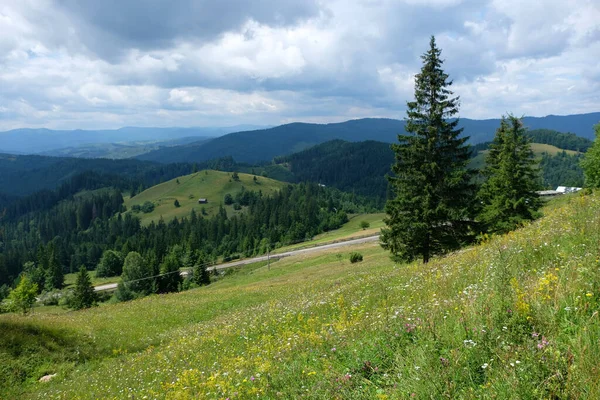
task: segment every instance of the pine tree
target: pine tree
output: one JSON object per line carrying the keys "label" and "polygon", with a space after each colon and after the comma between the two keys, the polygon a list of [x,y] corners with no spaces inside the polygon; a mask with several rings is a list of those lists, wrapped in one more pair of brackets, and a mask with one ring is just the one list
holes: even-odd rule
{"label": "pine tree", "polygon": [[584,158],[581,163],[581,167],[583,168],[585,177],[585,186],[592,188],[600,188],[600,123],[594,126],[595,132],[595,140],[593,144],[584,155]]}
{"label": "pine tree", "polygon": [[175,253],[173,251],[167,255],[161,264],[160,268],[159,291],[162,293],[175,292],[179,290],[179,286],[182,281],[181,273],[180,275],[181,262]]}
{"label": "pine tree", "polygon": [[421,257],[426,264],[432,255],[446,252],[460,247],[469,237],[472,215],[472,206],[476,187],[472,182],[473,171],[467,169],[470,153],[469,146],[465,144],[467,137],[459,137],[462,131],[458,127],[458,119],[448,120],[458,113],[459,100],[449,88],[452,83],[442,68],[441,50],[436,47],[435,38],[430,39],[430,49],[421,57],[424,65],[415,79],[415,100],[407,103],[407,118],[405,129],[410,135],[398,135],[399,143],[392,145],[396,161],[392,168],[394,176],[388,178],[395,197],[387,201],[385,209],[387,214],[385,221],[387,227],[382,230],[382,246],[391,251],[394,258],[408,260]]}
{"label": "pine tree", "polygon": [[59,261],[55,251],[54,246],[49,246],[48,264],[48,268],[46,271],[45,284],[45,288],[48,292],[54,289],[61,289],[64,284],[64,274],[62,266]]}
{"label": "pine tree", "polygon": [[538,216],[537,211],[542,204],[536,192],[539,188],[538,172],[526,130],[519,118],[510,115],[502,118],[500,126],[486,156],[486,165],[483,174],[487,179],[482,186],[478,196],[482,204],[482,209],[478,217],[490,233],[503,233],[514,229],[526,220],[532,220]]}
{"label": "pine tree", "polygon": [[196,285],[201,286],[210,284],[210,275],[207,269],[208,259],[202,252],[198,257],[198,258],[192,272],[192,280]]}
{"label": "pine tree", "polygon": [[91,282],[87,269],[83,265],[77,275],[76,285],[73,293],[73,297],[71,302],[70,307],[76,310],[92,307],[97,302],[97,297]]}

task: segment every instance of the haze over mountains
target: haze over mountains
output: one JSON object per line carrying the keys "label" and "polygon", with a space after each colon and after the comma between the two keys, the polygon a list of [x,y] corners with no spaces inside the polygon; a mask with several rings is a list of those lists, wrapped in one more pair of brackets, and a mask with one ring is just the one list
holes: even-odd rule
{"label": "haze over mountains", "polygon": [[[19,129],[0,133],[0,152],[19,154],[38,154],[54,156],[89,158],[132,158],[163,163],[186,162],[201,162],[230,156],[237,162],[253,163],[271,160],[275,157],[294,153],[318,144],[337,139],[352,142],[371,140],[388,143],[396,142],[398,133],[404,133],[404,120],[367,118],[327,124],[303,123],[293,123],[269,128],[247,125],[217,128],[142,128],[128,127],[115,130],[82,130],[66,131],[43,129]],[[531,129],[551,129],[564,132],[571,132],[581,137],[593,139],[593,125],[600,120],[600,112],[562,116],[524,117],[524,124]],[[475,120],[461,117],[460,124],[472,144],[490,141],[499,125],[500,119]]]}
{"label": "haze over mountains", "polygon": [[84,145],[104,143],[114,143],[144,141],[165,141],[193,136],[204,137],[215,137],[236,131],[264,128],[264,126],[244,125],[238,125],[229,127],[195,127],[191,128],[171,127],[167,128],[147,127],[125,127],[114,130],[67,130],[33,129],[26,128],[0,132],[0,150],[3,152],[19,154],[33,154],[66,148],[71,148]]}
{"label": "haze over mountains", "polygon": [[[397,141],[397,134],[404,133],[404,121],[391,119],[358,119],[340,123],[324,124],[294,123],[261,130],[231,133],[204,143],[193,143],[186,145],[160,149],[137,157],[140,159],[165,163],[178,162],[199,162],[230,155],[238,162],[249,162],[269,161],[274,157],[293,153],[330,140],[339,139],[351,142],[369,140],[391,143]],[[524,124],[531,129],[538,129],[542,128],[574,133],[582,137],[593,139],[593,125],[600,120],[600,113],[594,113],[564,116],[524,117]],[[475,144],[492,140],[495,132],[500,123],[500,119],[476,120],[461,118],[461,125],[464,129],[464,135],[470,136],[470,143]]]}

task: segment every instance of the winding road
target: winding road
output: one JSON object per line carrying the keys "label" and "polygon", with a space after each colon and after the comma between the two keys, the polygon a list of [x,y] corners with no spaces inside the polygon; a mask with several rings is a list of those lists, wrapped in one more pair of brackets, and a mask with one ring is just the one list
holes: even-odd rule
{"label": "winding road", "polygon": [[[207,270],[211,271],[215,269],[220,270],[269,260],[267,259],[278,259],[291,256],[314,253],[321,251],[360,244],[378,241],[379,239],[379,235],[374,235],[366,237],[344,241],[332,243],[301,249],[279,253],[251,258],[220,264],[207,268]],[[95,291],[102,291],[115,290],[117,287],[117,283],[111,283],[109,284],[95,286]],[[187,271],[181,271],[182,276],[187,275]]]}

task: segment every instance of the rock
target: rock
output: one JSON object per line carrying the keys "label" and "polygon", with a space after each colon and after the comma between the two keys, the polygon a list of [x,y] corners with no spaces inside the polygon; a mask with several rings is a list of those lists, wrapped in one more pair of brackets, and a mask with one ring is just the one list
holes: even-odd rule
{"label": "rock", "polygon": [[48,382],[53,378],[57,376],[56,372],[55,374],[51,374],[47,375],[44,376],[39,379],[39,382]]}

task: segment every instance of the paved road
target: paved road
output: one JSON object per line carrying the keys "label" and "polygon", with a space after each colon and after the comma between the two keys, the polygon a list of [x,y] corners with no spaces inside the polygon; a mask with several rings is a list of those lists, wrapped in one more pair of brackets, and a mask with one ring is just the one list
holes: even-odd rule
{"label": "paved road", "polygon": [[[241,266],[267,260],[268,258],[273,259],[277,259],[297,255],[317,252],[325,250],[377,241],[379,240],[379,235],[372,236],[356,239],[333,243],[285,252],[281,253],[273,254],[269,256],[261,256],[217,265],[207,268],[209,271],[215,269],[219,270],[234,267]],[[117,283],[113,283],[96,286],[95,291],[115,290],[117,287]],[[182,271],[183,276],[187,275],[187,271]]]}

